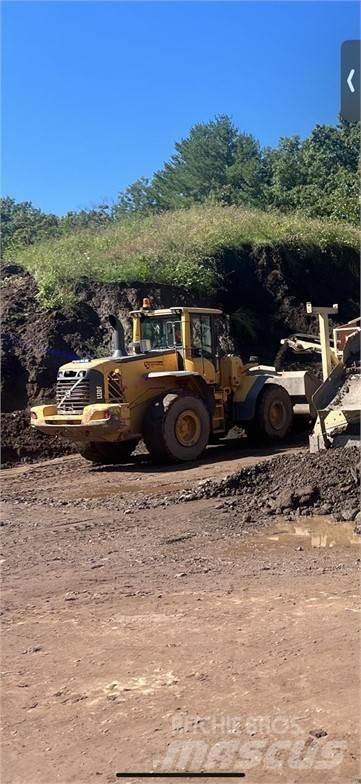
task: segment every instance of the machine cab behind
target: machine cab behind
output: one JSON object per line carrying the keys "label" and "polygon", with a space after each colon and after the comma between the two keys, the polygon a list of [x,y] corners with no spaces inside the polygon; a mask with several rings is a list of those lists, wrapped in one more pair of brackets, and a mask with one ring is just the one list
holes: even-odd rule
{"label": "machine cab behind", "polygon": [[175,307],[167,309],[151,310],[149,300],[145,300],[142,309],[130,312],[133,319],[133,351],[138,352],[157,351],[172,348],[176,349],[179,357],[179,369],[201,374],[207,383],[214,384],[219,383],[219,344],[220,322],[222,315],[222,311],[218,309]]}

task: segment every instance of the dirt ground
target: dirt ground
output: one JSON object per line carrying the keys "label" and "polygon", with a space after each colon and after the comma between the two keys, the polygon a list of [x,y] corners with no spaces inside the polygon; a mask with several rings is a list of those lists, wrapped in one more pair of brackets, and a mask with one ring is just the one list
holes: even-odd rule
{"label": "dirt ground", "polygon": [[[331,523],[325,516],[289,522],[277,516],[265,526],[238,524],[240,510],[211,497],[174,504],[171,497],[180,490],[191,488],[204,478],[220,479],[239,468],[272,458],[272,451],[212,447],[203,463],[157,470],[141,455],[124,468],[91,468],[75,455],[3,471],[2,558],[2,725],[3,731],[2,784],[145,782],[136,772],[163,772],[163,780],[171,782],[171,771],[206,772],[203,781],[221,780],[220,773],[245,773],[245,780],[255,784],[360,782],[358,752],[360,737],[359,682],[359,585],[360,539],[353,532],[354,523]],[[150,509],[139,501],[157,496],[165,498],[165,505]],[[302,455],[306,447],[296,446],[285,451]]]}

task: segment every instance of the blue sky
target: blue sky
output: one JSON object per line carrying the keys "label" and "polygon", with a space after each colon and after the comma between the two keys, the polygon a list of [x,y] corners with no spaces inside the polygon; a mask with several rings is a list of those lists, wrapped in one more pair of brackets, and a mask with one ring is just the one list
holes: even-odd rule
{"label": "blue sky", "polygon": [[221,113],[230,113],[239,129],[252,133],[264,144],[275,145],[281,135],[307,135],[316,123],[337,123],[339,108],[339,51],[342,40],[359,37],[359,10],[357,2],[159,2],[4,2],[2,6],[3,28],[2,137],[3,165],[2,192],[19,200],[30,200],[37,206],[59,214],[113,200],[117,193],[141,175],[149,176],[170,156],[175,141],[185,136],[194,123],[207,120]]}

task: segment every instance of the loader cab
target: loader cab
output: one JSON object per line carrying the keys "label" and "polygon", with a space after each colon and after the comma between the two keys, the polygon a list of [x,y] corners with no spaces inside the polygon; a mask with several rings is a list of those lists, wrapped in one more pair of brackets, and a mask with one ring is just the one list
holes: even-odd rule
{"label": "loader cab", "polygon": [[138,353],[176,349],[179,359],[179,368],[192,372],[200,373],[208,383],[216,383],[219,379],[219,371],[218,364],[220,322],[222,318],[222,311],[217,309],[174,307],[167,309],[161,309],[153,310],[149,305],[131,313],[133,320],[133,350]]}

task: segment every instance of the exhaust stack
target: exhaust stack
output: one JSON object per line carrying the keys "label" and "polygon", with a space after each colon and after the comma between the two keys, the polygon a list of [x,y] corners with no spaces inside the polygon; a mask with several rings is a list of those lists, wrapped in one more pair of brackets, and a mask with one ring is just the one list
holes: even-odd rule
{"label": "exhaust stack", "polygon": [[120,321],[117,317],[113,315],[109,315],[108,319],[111,327],[113,331],[113,351],[112,358],[120,358],[127,355],[127,352],[125,346],[124,330],[122,325]]}

